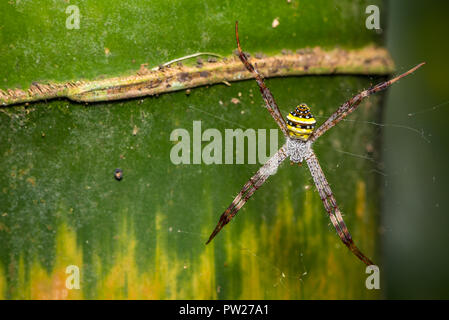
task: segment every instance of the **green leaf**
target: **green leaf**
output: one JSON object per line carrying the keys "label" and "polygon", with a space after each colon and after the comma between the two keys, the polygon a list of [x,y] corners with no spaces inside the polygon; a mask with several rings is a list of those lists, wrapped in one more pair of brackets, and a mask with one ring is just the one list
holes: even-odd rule
{"label": "green leaf", "polygon": [[[84,105],[64,98],[2,108],[0,114],[0,244],[0,298],[128,298],[151,299],[284,299],[373,298],[380,294],[365,288],[365,267],[341,242],[332,227],[306,167],[283,165],[208,246],[204,244],[222,212],[260,164],[174,164],[169,157],[174,145],[169,136],[175,129],[187,129],[193,151],[193,121],[201,121],[202,132],[212,128],[219,130],[225,140],[225,129],[277,129],[266,109],[254,79],[206,86],[154,96]],[[243,49],[254,55],[259,52],[269,57],[282,55],[281,51],[318,47],[323,50],[341,49],[349,52],[383,45],[381,36],[365,27],[365,1],[341,1],[184,1],[118,2],[97,1],[70,1],[80,9],[80,29],[66,29],[66,2],[2,2],[0,27],[1,89],[29,88],[33,81],[59,83],[127,76],[146,62],[149,68],[183,56],[206,51],[230,57],[235,49],[234,21],[239,20]],[[323,136],[315,145],[315,149],[357,245],[378,264],[377,243],[379,208],[378,184],[380,180],[378,164],[379,128],[367,122],[378,121],[381,114],[381,95],[368,98],[353,115]],[[352,95],[380,80],[378,75],[391,71],[391,63],[383,71],[348,75],[302,76],[267,79],[268,83],[284,115],[301,102],[307,103],[320,123]],[[66,288],[66,267],[77,265],[81,273],[80,290]],[[120,182],[113,178],[116,167],[123,170],[123,178]],[[273,29],[272,22],[277,18],[279,25]],[[380,7],[382,1],[370,1]]]}

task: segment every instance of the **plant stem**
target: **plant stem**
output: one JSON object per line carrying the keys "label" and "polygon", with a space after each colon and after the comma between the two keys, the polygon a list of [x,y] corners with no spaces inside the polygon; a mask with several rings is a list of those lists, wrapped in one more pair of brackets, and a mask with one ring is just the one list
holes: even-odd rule
{"label": "plant stem", "polygon": [[[94,102],[118,100],[159,94],[207,85],[222,83],[229,85],[230,82],[253,78],[253,74],[248,73],[237,57],[232,56],[215,61],[209,61],[192,66],[178,64],[174,66],[169,64],[200,54],[195,54],[182,58],[173,60],[155,69],[150,70],[142,65],[140,70],[133,75],[90,81],[72,81],[64,83],[33,83],[27,90],[15,89],[0,90],[0,105],[6,106],[16,104],[63,97],[80,102]],[[320,48],[306,49],[301,49],[294,53],[287,52],[280,55],[255,57],[251,59],[256,65],[260,73],[267,78],[285,76],[318,75],[350,74],[361,75],[387,75],[394,71],[394,63],[385,48],[370,47],[354,50],[335,49],[327,51]]]}

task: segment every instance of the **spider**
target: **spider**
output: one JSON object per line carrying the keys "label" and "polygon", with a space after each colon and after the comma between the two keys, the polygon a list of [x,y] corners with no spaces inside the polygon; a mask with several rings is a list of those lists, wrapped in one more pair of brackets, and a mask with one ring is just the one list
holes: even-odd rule
{"label": "spider", "polygon": [[245,184],[239,193],[221,216],[217,225],[206,243],[207,245],[227,223],[231,220],[254,193],[258,189],[263,185],[270,175],[275,174],[279,165],[289,156],[291,162],[301,164],[305,159],[317,190],[332,223],[339,237],[349,250],[368,266],[374,264],[369,258],[365,256],[355,244],[344,222],[338,205],[312,147],[313,143],[322,135],[354,111],[365,97],[385,89],[400,79],[412,73],[426,63],[421,63],[408,71],[388,81],[383,82],[361,92],[343,104],[322,124],[315,130],[316,121],[306,104],[301,104],[287,115],[287,122],[283,117],[272,94],[265,84],[262,76],[253,65],[249,62],[247,57],[242,51],[240,44],[238,32],[238,24],[236,20],[235,31],[239,57],[247,70],[253,73],[259,87],[267,108],[273,118],[280,128],[286,139],[285,143]]}

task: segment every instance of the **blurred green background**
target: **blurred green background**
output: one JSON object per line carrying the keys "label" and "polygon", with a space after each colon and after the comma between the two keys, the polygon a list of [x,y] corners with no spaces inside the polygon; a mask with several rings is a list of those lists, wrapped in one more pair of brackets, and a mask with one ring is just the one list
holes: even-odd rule
{"label": "blurred green background", "polygon": [[387,30],[386,35],[387,45],[400,71],[421,61],[426,61],[427,65],[410,78],[389,90],[384,117],[384,159],[385,173],[383,190],[384,194],[384,211],[381,225],[383,232],[383,252],[386,271],[385,283],[387,298],[449,298],[449,165],[449,131],[446,123],[449,118],[449,83],[448,79],[449,65],[448,55],[449,47],[448,35],[449,27],[449,1],[409,1],[395,0],[387,2]]}
{"label": "blurred green background", "polygon": [[[233,21],[240,20],[245,50],[269,54],[310,46],[357,48],[386,40],[400,73],[424,60],[429,64],[389,89],[382,120],[379,107],[382,95],[373,96],[350,118],[317,143],[315,148],[357,243],[381,265],[382,292],[368,292],[364,286],[364,267],[341,244],[331,227],[315,191],[307,171],[285,165],[242,211],[209,247],[203,245],[222,211],[258,165],[224,166],[175,166],[167,161],[170,150],[169,133],[176,128],[191,129],[193,120],[203,120],[203,128],[275,128],[252,81],[194,89],[189,96],[182,92],[126,101],[98,103],[90,106],[59,100],[1,109],[0,177],[0,297],[5,298],[359,298],[448,298],[449,293],[447,244],[449,239],[447,145],[448,83],[446,2],[432,1],[432,5],[418,1],[297,1],[268,2],[254,14],[261,1],[145,1],[50,1],[45,2],[1,1],[0,48],[1,88],[28,87],[31,81],[80,79],[120,75],[139,68],[141,62],[152,66],[198,51],[210,51],[227,55],[235,49]],[[350,96],[380,79],[360,76],[327,76],[268,79],[284,114],[299,101],[307,101],[321,121]],[[82,292],[66,291],[64,284],[67,264],[82,266]],[[380,5],[382,34],[365,28],[365,7],[370,4]],[[66,6],[78,3],[82,14],[80,31],[65,29]],[[365,147],[383,139],[381,161],[376,151],[368,152]],[[115,167],[123,168],[125,178],[119,183],[111,177]],[[383,210],[379,229],[377,225],[379,192],[383,194]],[[274,30],[270,23],[279,16],[280,25]],[[240,105],[229,103],[242,92]]]}

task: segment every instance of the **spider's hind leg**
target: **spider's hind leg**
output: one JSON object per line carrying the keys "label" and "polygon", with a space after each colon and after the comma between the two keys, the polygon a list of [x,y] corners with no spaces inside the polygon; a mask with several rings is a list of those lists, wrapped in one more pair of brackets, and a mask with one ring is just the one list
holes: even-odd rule
{"label": "spider's hind leg", "polygon": [[310,156],[306,159],[308,166],[316,187],[324,206],[335,229],[342,242],[349,248],[351,252],[367,265],[373,265],[374,263],[362,253],[356,245],[355,245],[346,225],[343,220],[341,212],[339,208],[325,176],[313,151]]}
{"label": "spider's hind leg", "polygon": [[270,158],[249,180],[243,187],[239,193],[221,216],[214,230],[206,243],[207,245],[218,233],[237,213],[249,199],[265,182],[271,175],[275,174],[278,167],[288,156],[286,144],[279,149],[277,153]]}

